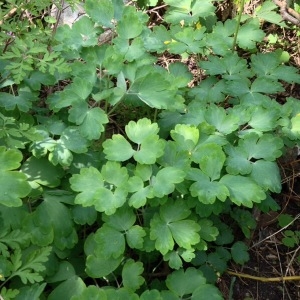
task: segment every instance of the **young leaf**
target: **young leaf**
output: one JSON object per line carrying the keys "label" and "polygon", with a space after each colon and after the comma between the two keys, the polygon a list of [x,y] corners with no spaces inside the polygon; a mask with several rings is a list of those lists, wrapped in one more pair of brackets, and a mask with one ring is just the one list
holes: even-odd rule
{"label": "young leaf", "polygon": [[121,167],[120,163],[116,162],[109,161],[102,167],[101,171],[104,181],[105,181],[112,184],[117,187],[121,187],[122,186],[127,185],[128,180],[129,178],[127,170],[125,167]]}
{"label": "young leaf", "polygon": [[145,140],[143,142],[141,145],[139,150],[135,152],[133,156],[136,161],[141,164],[153,164],[156,162],[157,158],[163,155],[163,151],[165,146],[165,140],[161,139],[160,140],[158,135],[154,135],[149,137]]}
{"label": "young leaf", "polygon": [[199,131],[196,127],[189,125],[182,124],[178,124],[174,127],[176,128],[170,132],[172,138],[177,144],[180,149],[185,150],[191,151],[195,147],[198,142],[199,138]]}
{"label": "young leaf", "polygon": [[119,134],[114,134],[116,135],[113,135],[112,139],[107,139],[103,144],[103,151],[106,155],[107,160],[120,161],[125,161],[132,157],[135,152],[132,148],[130,144],[123,136]]}
{"label": "young leaf", "polygon": [[219,231],[218,231],[217,227],[213,226],[213,222],[211,220],[207,219],[202,219],[198,222],[200,226],[200,232],[199,232],[201,239],[203,239],[206,241],[215,241],[217,236],[219,235]]}
{"label": "young leaf", "polygon": [[177,168],[173,167],[167,167],[160,170],[159,171],[155,177],[154,175],[151,179],[151,184],[153,188],[153,192],[154,196],[158,197],[162,197],[169,194],[173,192],[175,188],[175,184],[177,184],[183,181],[185,177],[185,172]]}
{"label": "young leaf", "polygon": [[168,261],[169,266],[174,269],[179,270],[181,267],[182,269],[182,261],[178,253],[178,251],[170,251],[163,257],[164,261]]}
{"label": "young leaf", "polygon": [[93,167],[88,168],[83,168],[80,170],[80,174],[76,174],[72,176],[70,180],[71,186],[74,191],[80,192],[75,199],[75,204],[80,204],[84,206],[90,206],[94,205],[97,211],[101,212],[105,212],[107,214],[113,214],[117,208],[122,206],[126,200],[127,192],[120,188],[116,188],[114,192],[104,187],[104,183],[103,178],[99,171]]}
{"label": "young leaf", "polygon": [[212,181],[220,178],[221,171],[223,167],[226,158],[225,154],[222,149],[222,147],[216,144],[209,143],[201,145],[201,143],[193,153],[192,156],[193,161],[199,163],[200,167],[200,168],[204,174],[211,178]]}
{"label": "young leaf", "polygon": [[128,260],[127,260],[123,268],[122,273],[123,284],[125,288],[127,288],[133,291],[135,291],[143,284],[145,280],[141,275],[142,274],[144,270],[143,265],[141,262],[135,262],[134,260],[130,259]]}
{"label": "young leaf", "polygon": [[133,142],[137,144],[140,144],[144,142],[148,137],[157,135],[157,134],[159,130],[158,125],[155,123],[151,123],[150,119],[144,118],[143,119],[139,119],[137,122],[131,121],[125,126],[125,131],[129,139]]}
{"label": "young leaf", "polygon": [[248,248],[247,247],[244,242],[236,242],[231,248],[231,252],[233,260],[237,263],[242,265],[249,260]]}
{"label": "young leaf", "polygon": [[90,140],[97,139],[99,139],[101,134],[104,130],[104,124],[108,123],[108,118],[104,111],[101,108],[97,107],[95,108],[89,109],[85,114],[84,120],[83,121],[81,125],[80,123],[79,129],[83,136]]}
{"label": "young leaf", "polygon": [[188,268],[185,272],[181,269],[182,270],[175,271],[169,275],[168,276],[166,282],[166,284],[170,291],[174,292],[175,294],[181,298],[185,295],[191,294],[200,286],[204,284],[205,284],[206,280],[203,276],[203,274],[198,270],[194,268]]}

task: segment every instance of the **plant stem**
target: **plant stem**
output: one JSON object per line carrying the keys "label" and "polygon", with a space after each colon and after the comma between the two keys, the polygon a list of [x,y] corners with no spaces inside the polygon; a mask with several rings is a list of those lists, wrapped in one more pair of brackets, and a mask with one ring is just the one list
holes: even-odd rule
{"label": "plant stem", "polygon": [[237,39],[238,34],[240,26],[241,17],[244,9],[245,1],[246,0],[241,0],[240,8],[239,11],[238,16],[236,29],[234,35],[234,39],[232,48],[232,52],[236,51],[235,50]]}

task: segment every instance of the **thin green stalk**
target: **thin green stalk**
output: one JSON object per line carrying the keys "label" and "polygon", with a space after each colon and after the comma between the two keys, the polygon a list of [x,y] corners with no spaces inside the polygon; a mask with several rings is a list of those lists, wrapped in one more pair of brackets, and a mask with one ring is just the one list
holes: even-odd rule
{"label": "thin green stalk", "polygon": [[241,2],[238,16],[236,30],[235,28],[234,39],[232,48],[232,52],[236,51],[235,50],[237,39],[238,34],[240,26],[241,17],[244,9],[245,1],[246,0],[241,0]]}
{"label": "thin green stalk", "polygon": [[232,277],[230,285],[229,294],[228,300],[229,298],[229,300],[233,300],[233,290],[234,284],[236,280],[236,277]]}

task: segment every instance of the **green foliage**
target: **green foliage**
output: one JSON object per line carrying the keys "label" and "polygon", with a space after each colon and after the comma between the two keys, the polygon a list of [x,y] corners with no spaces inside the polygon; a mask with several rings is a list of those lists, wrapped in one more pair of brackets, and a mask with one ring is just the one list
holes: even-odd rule
{"label": "green foliage", "polygon": [[[241,230],[247,239],[257,225],[249,208],[259,208],[265,212],[279,208],[270,195],[281,191],[281,178],[276,160],[282,156],[286,148],[298,144],[300,139],[300,107],[298,98],[280,96],[280,103],[276,101],[276,94],[285,91],[286,84],[300,84],[299,71],[288,64],[283,50],[260,54],[258,48],[265,35],[259,20],[263,19],[283,26],[271,1],[265,1],[254,17],[244,16],[241,23],[236,19],[218,22],[213,1],[167,0],[162,22],[152,23],[144,8],[160,5],[160,1],[137,1],[137,6],[125,5],[122,0],[85,0],[86,14],[71,27],[64,25],[52,28],[50,19],[40,17],[50,1],[27,1],[15,0],[7,2],[17,9],[14,16],[6,17],[1,25],[0,98],[0,182],[1,189],[0,212],[0,264],[1,296],[6,299],[157,299],[223,299],[215,284],[230,260],[243,265],[248,259],[247,246],[236,238],[236,230]],[[298,231],[285,230],[282,242],[289,247],[299,246]],[[187,60],[195,70],[204,75],[198,85]],[[30,12],[34,22],[24,16],[23,11]],[[286,226],[288,218],[279,220],[281,226]],[[165,65],[162,57],[173,57]],[[3,16],[12,8],[4,6]]]}

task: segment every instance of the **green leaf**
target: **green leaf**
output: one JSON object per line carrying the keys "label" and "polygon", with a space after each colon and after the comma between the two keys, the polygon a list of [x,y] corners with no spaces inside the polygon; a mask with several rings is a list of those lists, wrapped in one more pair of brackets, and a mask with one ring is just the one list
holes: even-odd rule
{"label": "green leaf", "polygon": [[220,178],[221,171],[223,167],[226,158],[225,154],[222,149],[222,147],[216,144],[209,143],[202,145],[198,146],[196,151],[192,154],[192,157],[193,161],[199,163],[201,169],[203,173],[211,178],[211,180],[215,180]]}
{"label": "green leaf", "polygon": [[110,183],[117,187],[119,187],[127,185],[129,177],[128,174],[127,170],[125,167],[121,167],[120,163],[116,162],[109,161],[102,167],[101,172],[102,176],[105,181]]}
{"label": "green leaf", "polygon": [[81,278],[75,275],[74,276],[63,282],[56,287],[50,294],[47,299],[51,300],[60,299],[70,299],[74,296],[76,296],[80,295],[83,291],[85,287],[85,284]]}
{"label": "green leaf", "polygon": [[235,242],[231,248],[231,252],[233,260],[237,263],[242,265],[249,260],[248,247],[242,242]]}
{"label": "green leaf", "polygon": [[23,284],[38,282],[42,281],[43,277],[41,276],[40,272],[44,271],[46,268],[44,264],[48,259],[49,256],[52,249],[51,247],[45,247],[29,252],[31,253],[25,258],[23,264],[21,261],[21,250],[19,249],[14,252],[15,253],[11,255],[11,259],[13,264],[13,272],[11,277],[18,276],[21,280]]}
{"label": "green leaf", "polygon": [[264,31],[259,28],[259,20],[257,19],[251,19],[251,20],[240,27],[239,30],[237,37],[237,42],[239,46],[243,49],[254,49],[256,45],[257,42],[261,42],[263,39],[265,35]]}
{"label": "green leaf", "polygon": [[287,214],[280,214],[278,218],[278,223],[281,228],[282,228],[292,223],[295,219],[291,215]]}
{"label": "green leaf", "polygon": [[170,82],[165,78],[168,78],[167,72],[166,74],[152,72],[143,77],[136,79],[131,86],[128,93],[136,95],[139,99],[150,107],[154,108],[163,109],[169,109],[173,107],[176,100],[176,90],[174,87],[170,86]]}
{"label": "green leaf", "polygon": [[229,196],[229,192],[226,186],[220,182],[212,181],[199,169],[191,168],[187,178],[196,181],[195,183],[192,183],[189,189],[193,197],[197,197],[201,203],[208,204],[213,204],[217,198],[222,201],[225,201],[228,196]]}
{"label": "green leaf", "polygon": [[219,231],[218,231],[217,227],[213,226],[213,222],[211,220],[207,219],[200,219],[198,223],[200,226],[200,237],[206,241],[215,241],[217,236],[219,235]]}
{"label": "green leaf", "polygon": [[249,239],[251,236],[251,231],[255,229],[257,224],[252,214],[247,210],[236,207],[232,210],[231,209],[230,215],[238,224],[242,230],[245,236],[245,237]]}
{"label": "green leaf", "polygon": [[132,259],[128,259],[130,260],[127,260],[123,268],[122,273],[123,284],[125,288],[127,288],[133,291],[135,291],[143,284],[145,280],[141,275],[142,274],[144,270],[143,265],[141,262],[136,262]]}
{"label": "green leaf", "polygon": [[169,250],[173,250],[174,244],[174,240],[181,247],[185,249],[191,249],[191,246],[196,244],[200,241],[199,234],[200,227],[195,221],[191,220],[184,220],[190,213],[190,212],[182,201],[178,201],[174,203],[168,202],[160,208],[160,214],[155,214],[150,223],[150,239],[155,241],[155,245],[156,249],[160,251],[164,256]]}
{"label": "green leaf", "polygon": [[199,224],[192,220],[182,220],[174,222],[173,222],[169,224],[169,227],[171,231],[173,237],[177,244],[181,247],[187,249],[191,249],[191,245],[197,244],[200,240],[200,238],[198,232],[200,228]]}
{"label": "green leaf", "polygon": [[72,295],[71,300],[83,300],[87,299],[100,300],[108,300],[106,294],[104,290],[94,285],[90,285],[83,290],[80,295],[73,296]]}
{"label": "green leaf", "polygon": [[109,216],[107,216],[103,215],[102,219],[106,224],[115,229],[121,232],[125,232],[133,226],[136,220],[136,216],[131,208],[127,207],[128,206],[123,206],[123,207],[117,210],[113,215]]}
{"label": "green leaf", "polygon": [[122,206],[126,200],[127,192],[121,189],[116,188],[113,192],[105,187],[104,188],[104,183],[103,178],[100,172],[94,167],[84,168],[80,169],[80,174],[76,174],[72,176],[70,180],[71,188],[75,191],[80,192],[75,199],[75,204],[80,204],[85,207],[94,205],[96,210],[100,212],[104,212],[107,214],[113,214],[117,208]]}
{"label": "green leaf", "polygon": [[191,300],[204,300],[208,299],[215,300],[222,300],[224,299],[221,293],[218,289],[218,288],[211,284],[202,284],[196,289],[194,291],[192,295]]}
{"label": "green leaf", "polygon": [[32,102],[36,99],[36,95],[32,93],[25,91],[21,91],[20,89],[18,96],[15,96],[7,93],[1,92],[0,93],[0,106],[4,107],[7,110],[14,110],[17,106],[20,111],[24,112],[28,112],[29,110],[32,106]]}
{"label": "green leaf", "polygon": [[[57,197],[54,197],[53,202],[46,199],[51,196],[47,195],[45,199],[32,214],[27,217],[24,222],[24,227],[26,231],[30,233],[32,243],[41,246],[46,246],[51,244],[55,244],[57,250],[63,250],[67,248],[72,248],[76,243],[78,239],[75,229],[74,229],[69,210],[65,206],[59,202],[61,199],[54,199]],[[66,225],[64,228],[64,220]],[[52,216],[53,213],[55,217]]]}
{"label": "green leaf", "polygon": [[120,37],[124,39],[132,39],[140,35],[144,27],[137,14],[137,11],[131,6],[129,6],[124,9],[123,17],[119,21],[116,30]]}
{"label": "green leaf", "polygon": [[175,0],[167,0],[164,2],[168,5],[184,10],[186,10],[186,12],[190,12],[191,8],[191,2],[193,1],[189,0],[184,0],[179,2]]}
{"label": "green leaf", "polygon": [[164,255],[168,252],[168,251],[173,250],[174,245],[174,241],[170,230],[166,224],[162,221],[160,217],[156,214],[151,220],[150,227],[150,238],[151,240],[155,240],[155,248],[159,251]]}
{"label": "green leaf", "polygon": [[270,190],[271,192],[280,193],[282,187],[281,183],[281,179],[280,172],[278,166],[275,162],[263,161],[264,160],[259,160],[252,164],[253,167],[250,176],[250,177],[254,179],[257,184],[258,184],[266,190]]}
{"label": "green leaf", "polygon": [[72,212],[73,218],[75,223],[80,225],[84,225],[86,224],[91,225],[96,221],[97,217],[97,211],[92,207],[84,207],[77,205],[73,207]]}
{"label": "green leaf", "polygon": [[80,124],[79,129],[83,136],[90,140],[97,139],[99,139],[101,134],[104,130],[104,124],[108,123],[108,118],[104,111],[101,108],[97,107],[93,108],[86,111],[82,124]]}
{"label": "green leaf", "polygon": [[235,176],[227,174],[221,178],[220,182],[225,185],[228,189],[230,194],[229,199],[233,202],[239,206],[242,205],[251,208],[253,207],[253,202],[259,203],[266,198],[266,195],[262,188],[257,184],[250,178],[241,176],[239,175]]}
{"label": "green leaf", "polygon": [[261,158],[269,161],[273,161],[282,155],[282,151],[283,143],[282,139],[278,137],[271,134],[265,134],[260,137],[254,133],[246,135],[239,143],[239,146],[243,148],[248,154],[249,158],[261,159]]}
{"label": "green leaf", "polygon": [[137,122],[131,121],[125,126],[125,131],[129,139],[133,142],[137,144],[140,144],[148,138],[157,134],[159,130],[158,125],[155,123],[152,124],[150,120],[146,118],[142,118],[144,119],[139,119]]}
{"label": "green leaf", "polygon": [[239,117],[235,115],[231,114],[227,114],[224,108],[215,106],[216,105],[211,105],[208,109],[205,114],[205,118],[208,123],[216,127],[217,130],[223,134],[227,135],[231,133],[232,132],[237,130],[239,126]]}
{"label": "green leaf", "polygon": [[78,96],[78,99],[83,100],[84,100],[91,94],[94,82],[92,80],[84,79],[86,78],[75,77],[71,85],[68,86],[69,89]]}
{"label": "green leaf", "polygon": [[26,179],[26,175],[18,171],[14,171],[14,169],[18,168],[22,159],[22,154],[18,150],[12,149],[7,149],[4,147],[0,147],[0,180],[1,192],[2,196],[0,202],[2,204],[9,207],[22,205],[22,201],[21,199],[29,194],[31,189]]}
{"label": "green leaf", "polygon": [[145,205],[147,201],[147,198],[152,198],[153,196],[153,192],[150,186],[143,187],[143,183],[142,186],[139,188],[137,190],[130,198],[128,202],[129,205],[134,207],[135,208],[139,208]]}
{"label": "green leaf", "polygon": [[156,161],[158,157],[162,156],[164,152],[163,152],[165,145],[165,140],[161,139],[160,140],[158,135],[153,135],[144,140],[139,149],[135,152],[133,156],[136,161],[141,164],[154,164]]}
{"label": "green leaf", "polygon": [[180,88],[182,87],[186,87],[190,81],[191,82],[193,79],[193,77],[188,68],[185,64],[178,62],[174,62],[176,63],[171,63],[168,68],[169,72],[173,75],[174,79],[174,84]]}
{"label": "green leaf", "polygon": [[144,241],[144,239],[143,239],[146,235],[146,233],[144,229],[140,226],[138,225],[134,225],[127,231],[126,232],[126,240],[129,247],[135,249],[142,249]]}
{"label": "green leaf", "polygon": [[111,258],[100,257],[93,255],[88,255],[86,261],[86,272],[90,277],[95,278],[101,278],[106,276],[113,272],[120,264],[123,258],[123,257],[114,258],[110,257]]}
{"label": "green leaf", "polygon": [[253,109],[251,118],[248,123],[251,127],[257,130],[262,131],[270,131],[275,129],[278,125],[278,120],[281,115],[281,112],[275,110],[270,110],[269,108],[265,108],[258,106]]}
{"label": "green leaf", "polygon": [[191,294],[200,286],[204,284],[205,284],[206,280],[203,276],[201,271],[197,270],[194,268],[188,268],[185,272],[181,269],[182,270],[175,271],[169,275],[168,276],[166,280],[166,284],[170,291],[174,292],[177,296],[181,298],[185,295]]}
{"label": "green leaf", "polygon": [[101,249],[101,256],[105,257],[110,258],[110,257],[115,258],[122,256],[125,250],[125,239],[123,234],[115,229],[105,224],[99,229],[98,229],[94,236],[94,240],[95,240],[98,246],[98,249]]}
{"label": "green leaf", "polygon": [[285,23],[284,23],[283,19],[280,14],[278,14],[275,10],[279,9],[278,8],[278,6],[274,3],[271,1],[266,1],[262,3],[262,5],[257,6],[255,10],[255,16],[266,21],[271,23],[276,24],[282,27],[286,27]]}
{"label": "green leaf", "polygon": [[112,139],[107,139],[103,144],[103,151],[106,155],[106,159],[116,161],[125,161],[132,157],[135,152],[132,148],[130,144],[123,136],[119,134],[114,134],[116,135],[113,135]]}
{"label": "green leaf", "polygon": [[174,269],[179,270],[181,267],[182,269],[182,261],[178,253],[178,251],[172,251],[170,252],[169,252],[163,257],[164,261],[168,261],[169,266]]}
{"label": "green leaf", "polygon": [[59,164],[64,167],[69,167],[72,162],[73,156],[71,152],[71,151],[68,150],[61,140],[57,140],[59,141],[56,141],[49,155],[49,160],[55,167],[58,163]]}
{"label": "green leaf", "polygon": [[177,144],[180,149],[185,150],[192,151],[198,142],[199,138],[199,130],[195,127],[190,125],[182,124],[178,124],[174,127],[176,128],[170,132],[172,138]]}
{"label": "green leaf", "polygon": [[67,127],[62,133],[60,139],[67,148],[68,149],[73,152],[78,153],[84,153],[88,151],[88,143],[86,139],[82,137],[77,128],[75,127]]}
{"label": "green leaf", "polygon": [[[231,53],[229,54],[225,54],[224,57],[208,56],[208,61],[201,61],[200,64],[201,67],[206,70],[207,74],[212,75],[222,75],[222,77],[228,80],[234,80],[241,79],[241,77],[251,77],[251,72],[247,68],[247,64],[246,60],[242,59],[235,53]],[[220,113],[220,111],[226,111],[220,106],[217,110],[215,106],[212,106],[212,112],[216,111],[216,113]],[[213,76],[212,79],[216,79]],[[222,113],[222,118],[224,114],[226,114]]]}
{"label": "green leaf", "polygon": [[231,145],[225,146],[225,150],[228,156],[227,155],[226,162],[226,171],[230,174],[235,175],[239,174],[243,175],[250,174],[252,170],[252,165],[249,159],[249,156],[246,148],[245,150],[244,147],[234,147]]}
{"label": "green leaf", "polygon": [[154,196],[158,197],[162,197],[171,193],[175,190],[175,184],[181,183],[184,179],[186,174],[185,173],[185,172],[177,168],[173,167],[167,167],[158,171],[157,175],[152,177],[151,180],[151,184],[153,188],[153,192]]}
{"label": "green leaf", "polygon": [[56,167],[52,164],[45,158],[37,158],[32,156],[24,162],[21,169],[24,174],[28,177],[28,181],[35,183],[39,185],[46,186],[52,188],[57,187],[60,183],[60,179],[63,177],[64,173],[62,169],[58,167]]}
{"label": "green leaf", "polygon": [[162,300],[162,298],[160,292],[157,290],[147,290],[143,292],[140,297],[140,300]]}
{"label": "green leaf", "polygon": [[111,0],[86,0],[85,4],[85,8],[86,12],[91,18],[94,22],[102,25],[106,27],[112,28],[113,26],[112,20],[114,19],[114,6]]}
{"label": "green leaf", "polygon": [[60,282],[66,280],[70,278],[76,274],[75,270],[72,264],[67,261],[61,261],[59,265],[58,271],[52,276],[49,278],[47,278],[47,282],[49,283]]}

